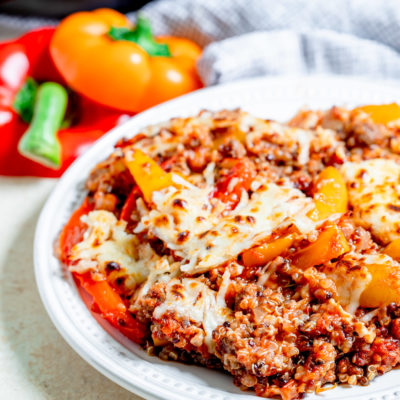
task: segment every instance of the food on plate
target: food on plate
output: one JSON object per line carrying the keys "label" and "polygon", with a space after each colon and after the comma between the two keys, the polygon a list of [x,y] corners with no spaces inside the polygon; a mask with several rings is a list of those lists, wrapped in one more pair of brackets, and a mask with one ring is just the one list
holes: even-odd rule
{"label": "food on plate", "polygon": [[[109,130],[118,124],[127,113],[111,109],[91,101],[69,90],[52,62],[49,52],[49,44],[55,30],[52,26],[32,31],[14,40],[0,43],[0,127],[2,138],[0,149],[0,175],[16,176],[25,175],[33,176],[56,177],[60,176],[69,165],[92,143]],[[43,105],[38,104],[50,98],[53,106],[53,98],[60,100],[65,99],[65,89],[68,94],[68,103],[66,113],[60,127],[57,131],[57,141],[53,135],[48,135],[50,125],[54,124],[54,115],[40,113],[41,117],[36,116],[35,126],[35,147],[30,143],[21,143],[21,139],[26,131],[34,128],[31,124],[35,107],[43,109]],[[37,99],[38,87],[43,85],[46,96],[41,96],[41,100]],[[55,91],[44,88],[58,84],[64,88]],[[38,123],[47,125],[42,137],[41,129],[37,129]],[[48,150],[48,140],[52,137],[52,146]],[[18,151],[19,143],[22,154]]]}
{"label": "food on plate", "polygon": [[200,47],[189,39],[174,37],[153,37],[149,21],[145,18],[139,15],[135,28],[125,15],[111,9],[99,9],[91,12],[80,12],[70,15],[60,23],[50,43],[50,52],[56,66],[67,83],[77,92],[101,104],[130,112],[137,112],[172,98],[202,87],[196,71],[195,64],[201,53]]}
{"label": "food on plate", "polygon": [[302,398],[306,393],[331,389],[337,384],[366,385],[373,379],[400,364],[400,125],[398,105],[360,107],[352,110],[335,107],[327,111],[301,111],[286,124],[260,119],[240,110],[212,112],[204,111],[193,117],[172,119],[168,122],[146,128],[131,138],[120,140],[111,155],[92,170],[86,182],[87,197],[62,230],[58,243],[58,255],[82,287],[93,299],[92,310],[100,314],[125,335],[162,359],[193,363],[229,372],[242,390],[253,389],[260,396],[289,400]]}

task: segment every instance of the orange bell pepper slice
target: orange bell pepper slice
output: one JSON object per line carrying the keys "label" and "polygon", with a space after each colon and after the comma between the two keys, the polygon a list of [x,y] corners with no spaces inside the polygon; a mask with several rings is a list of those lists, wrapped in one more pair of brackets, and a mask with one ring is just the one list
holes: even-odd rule
{"label": "orange bell pepper slice", "polygon": [[101,104],[129,112],[138,112],[151,106],[197,89],[202,86],[196,71],[195,64],[201,53],[201,49],[196,44],[185,39],[173,38],[158,39],[153,37],[149,23],[146,19],[139,17],[135,28],[123,14],[111,9],[100,9],[90,12],[77,12],[64,19],[57,28],[50,44],[50,53],[57,68],[70,87],[79,93]]}
{"label": "orange bell pepper slice", "polygon": [[400,106],[394,102],[390,104],[378,105],[367,105],[356,108],[353,110],[359,110],[364,112],[368,114],[375,123],[380,124],[386,124],[393,121],[400,119]]}
{"label": "orange bell pepper slice", "polygon": [[169,186],[176,186],[173,180],[173,175],[164,171],[154,160],[139,149],[133,149],[129,159],[125,157],[125,163],[142,193],[146,202],[150,203],[152,200],[152,196],[153,192],[163,189]]}
{"label": "orange bell pepper slice", "polygon": [[325,227],[327,228],[322,231],[317,240],[299,251],[293,256],[292,262],[298,267],[304,269],[314,266],[326,263],[332,259],[336,258],[345,253],[350,251],[349,245],[341,230],[335,225]]}
{"label": "orange bell pepper slice", "polygon": [[396,239],[390,243],[383,249],[383,253],[387,254],[388,255],[397,261],[399,261],[400,263],[400,239]]}
{"label": "orange bell pepper slice", "polygon": [[393,302],[399,303],[400,299],[400,268],[396,265],[388,263],[383,263],[381,264],[367,264],[366,266],[372,277],[371,281],[363,292],[360,297],[360,307],[370,307],[372,308],[386,306]]}
{"label": "orange bell pepper slice", "polygon": [[348,193],[345,181],[340,173],[336,168],[329,166],[322,171],[318,177],[316,183],[316,191],[314,194],[315,209],[310,213],[310,217],[315,221],[323,220],[336,213],[344,213],[347,211],[348,203]]}
{"label": "orange bell pepper slice", "polygon": [[268,243],[263,244],[259,246],[249,249],[242,253],[242,260],[245,267],[251,268],[264,265],[270,261],[274,259],[285,252],[292,244],[294,240],[294,234],[290,234],[277,239],[276,239]]}

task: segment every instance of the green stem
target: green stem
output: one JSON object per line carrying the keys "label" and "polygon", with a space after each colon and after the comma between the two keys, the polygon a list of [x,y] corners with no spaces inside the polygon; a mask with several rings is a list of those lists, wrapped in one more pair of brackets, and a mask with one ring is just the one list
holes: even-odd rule
{"label": "green stem", "polygon": [[110,31],[108,32],[108,36],[115,40],[124,40],[133,42],[137,44],[141,47],[151,56],[157,56],[170,57],[171,55],[168,46],[165,44],[157,43],[154,38],[149,20],[143,16],[139,15],[137,19],[136,27],[132,30],[127,28],[123,28],[111,27]]}
{"label": "green stem", "polygon": [[24,156],[50,168],[59,169],[61,165],[61,147],[57,137],[57,132],[61,125],[65,114],[68,100],[68,95],[66,89],[57,83],[51,82],[46,82],[39,86],[36,99],[33,117],[30,126],[21,139],[18,145],[19,152]]}

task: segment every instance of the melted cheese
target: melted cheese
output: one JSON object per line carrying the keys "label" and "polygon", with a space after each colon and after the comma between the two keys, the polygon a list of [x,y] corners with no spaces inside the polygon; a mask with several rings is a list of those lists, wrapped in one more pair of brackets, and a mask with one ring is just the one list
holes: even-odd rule
{"label": "melted cheese", "polygon": [[342,166],[341,171],[347,183],[349,195],[349,201],[353,208],[354,216],[358,224],[371,230],[375,237],[385,244],[396,239],[400,238],[400,165],[391,160],[379,159],[374,159],[360,162],[347,162]]}
{"label": "melted cheese", "polygon": [[[386,302],[388,291],[396,290],[397,294],[399,290],[398,280],[400,265],[387,255],[378,253],[366,254],[361,254],[352,252],[343,256],[340,262],[328,265],[322,270],[326,275],[334,281],[337,289],[339,302],[348,312],[354,314],[357,308],[364,306],[362,299],[363,292],[365,301],[365,295],[370,289],[370,284],[381,284],[386,288],[382,292],[378,291],[373,294],[369,293],[369,299],[370,307],[374,306],[378,307]],[[379,266],[386,271],[385,274],[376,274],[376,266]]]}
{"label": "melted cheese", "polygon": [[155,193],[152,198],[156,208],[142,215],[142,219],[135,232],[147,231],[160,239],[182,259],[181,266],[182,271],[193,273],[203,272],[234,258],[244,250],[252,246],[278,228],[285,227],[291,224],[296,225],[300,232],[307,233],[314,229],[315,223],[307,217],[307,212],[313,208],[312,200],[296,189],[270,183],[261,186],[253,193],[250,200],[244,191],[241,201],[234,211],[227,213],[222,212],[224,205],[217,201],[212,203],[209,199],[210,188],[178,189],[171,187]]}
{"label": "melted cheese", "polygon": [[232,318],[232,311],[226,307],[225,299],[225,295],[229,282],[229,273],[225,272],[220,290],[217,292],[212,290],[206,285],[199,280],[187,278],[179,279],[175,278],[169,281],[166,287],[166,300],[153,311],[153,319],[161,319],[166,312],[174,313],[178,317],[188,319],[196,323],[201,324],[205,332],[205,336],[204,341],[212,353],[214,346],[212,338],[213,331],[220,325]]}
{"label": "melted cheese", "polygon": [[341,262],[328,265],[323,269],[323,272],[334,281],[337,290],[339,303],[347,311],[352,314],[358,309],[361,295],[368,286],[372,279],[367,267],[365,264],[368,263],[368,257],[353,253],[349,253],[344,255]]}
{"label": "melted cheese", "polygon": [[144,281],[148,274],[150,266],[157,263],[159,258],[154,252],[148,244],[140,244],[136,236],[125,232],[126,225],[126,221],[118,221],[112,212],[100,210],[91,212],[87,215],[82,217],[82,221],[86,223],[88,227],[81,242],[74,246],[72,250],[71,259],[74,263],[70,269],[79,273],[83,273],[90,270],[104,273],[108,262],[113,262],[117,263],[130,279],[130,286],[135,286]]}

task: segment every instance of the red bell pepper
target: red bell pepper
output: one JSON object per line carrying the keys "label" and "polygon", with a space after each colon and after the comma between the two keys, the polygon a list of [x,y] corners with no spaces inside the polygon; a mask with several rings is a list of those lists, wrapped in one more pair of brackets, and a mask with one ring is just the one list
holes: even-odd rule
{"label": "red bell pepper", "polygon": [[96,140],[113,127],[117,125],[124,113],[103,106],[77,95],[73,98],[78,114],[77,121],[68,128],[58,130],[58,139],[61,145],[61,156],[62,164],[60,169],[56,170],[44,166],[21,155],[18,151],[18,144],[28,125],[16,113],[13,109],[13,102],[17,93],[28,77],[32,77],[37,81],[50,81],[59,83],[65,86],[65,83],[52,62],[49,51],[49,44],[55,30],[52,26],[32,31],[15,40],[6,42],[0,43],[0,130],[2,141],[0,148],[0,175],[15,176],[26,176],[59,177],[72,162]]}
{"label": "red bell pepper", "polygon": [[[90,307],[92,311],[97,312],[124,335],[135,342],[141,343],[145,335],[146,327],[139,323],[129,312],[127,306],[114,288],[108,283],[106,279],[93,279],[90,273],[80,274],[74,272],[74,278],[88,294],[92,297],[93,301]],[[74,212],[66,225],[60,235],[58,246],[61,260],[68,265],[71,252],[73,246],[82,240],[85,231],[87,227],[81,220],[81,216],[88,214],[93,208],[86,198],[80,207]]]}

